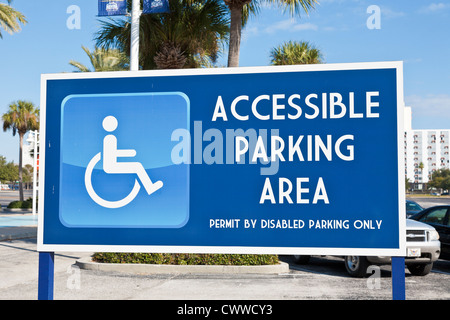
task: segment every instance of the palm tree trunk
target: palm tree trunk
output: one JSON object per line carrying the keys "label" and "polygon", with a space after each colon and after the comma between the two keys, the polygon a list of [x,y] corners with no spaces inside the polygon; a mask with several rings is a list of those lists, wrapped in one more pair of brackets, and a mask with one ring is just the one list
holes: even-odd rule
{"label": "palm tree trunk", "polygon": [[229,46],[228,63],[228,67],[238,67],[239,65],[240,44],[241,38],[242,16],[243,4],[242,6],[235,4],[231,4],[233,5],[229,5],[231,15],[230,18],[230,35]]}
{"label": "palm tree trunk", "polygon": [[24,201],[23,184],[23,171],[22,167],[23,163],[22,164],[23,142],[24,133],[19,133],[20,142],[19,151],[20,149],[19,156],[19,193],[20,201]]}

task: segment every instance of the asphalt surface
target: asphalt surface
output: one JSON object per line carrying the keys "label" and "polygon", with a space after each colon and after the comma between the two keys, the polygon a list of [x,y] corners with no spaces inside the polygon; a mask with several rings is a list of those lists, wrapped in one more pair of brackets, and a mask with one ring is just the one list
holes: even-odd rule
{"label": "asphalt surface", "polygon": [[[214,275],[210,274],[169,274],[151,275],[83,270],[73,265],[78,259],[89,257],[91,253],[55,253],[55,267],[54,300],[61,300],[272,300],[392,300],[392,288],[390,267],[382,267],[377,278],[360,279],[352,278],[346,274],[342,260],[334,257],[313,257],[307,266],[298,266],[293,263],[291,257],[280,257],[284,261],[290,264],[290,269],[288,273],[267,275],[257,274]],[[35,239],[0,241],[0,300],[37,300],[38,284],[37,280],[38,268],[38,254],[35,249],[36,244]],[[441,270],[447,271],[433,272],[424,277],[415,277],[406,272],[406,299],[417,300],[450,300],[450,261],[439,261]]]}
{"label": "asphalt surface", "polygon": [[[313,257],[308,265],[296,265],[289,256],[280,256],[281,260],[289,264],[289,272],[269,275],[255,274],[216,275],[210,274],[165,274],[153,275],[85,270],[78,268],[75,264],[77,260],[90,257],[91,253],[61,253],[55,252],[55,267],[54,300],[178,300],[183,301],[192,300],[252,300],[256,301],[283,300],[392,300],[392,286],[390,266],[382,266],[376,275],[367,279],[359,279],[348,277],[342,260],[335,257]],[[0,230],[0,258],[0,300],[37,300],[38,284],[38,254],[36,250],[36,225],[25,225],[37,217],[28,213],[6,213],[2,211],[0,215]],[[430,274],[424,277],[412,276],[406,269],[406,300],[450,300],[450,261],[439,260]],[[414,199],[425,207],[424,202],[431,199]],[[432,198],[448,203],[450,199]],[[14,223],[19,226],[10,226]]]}

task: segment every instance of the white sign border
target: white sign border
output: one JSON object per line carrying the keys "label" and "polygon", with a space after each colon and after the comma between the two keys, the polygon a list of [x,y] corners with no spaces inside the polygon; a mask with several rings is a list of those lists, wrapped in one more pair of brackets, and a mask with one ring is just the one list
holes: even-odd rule
{"label": "white sign border", "polygon": [[52,80],[75,79],[97,79],[143,77],[205,75],[234,74],[270,73],[289,72],[326,71],[335,71],[386,69],[396,69],[397,117],[398,174],[399,224],[399,248],[366,248],[278,247],[194,246],[170,246],[106,245],[85,245],[47,244],[43,243],[44,231],[45,168],[45,147],[40,147],[40,157],[39,192],[40,197],[38,215],[37,252],[130,252],[175,253],[217,253],[254,254],[290,254],[313,255],[335,255],[396,256],[404,257],[406,253],[406,221],[404,167],[404,152],[403,147],[404,125],[403,121],[404,103],[403,80],[403,61],[387,61],[385,62],[370,62],[331,64],[322,64],[287,66],[277,66],[197,69],[128,71],[114,72],[41,74],[40,125],[40,141],[46,143],[46,105],[47,81]]}

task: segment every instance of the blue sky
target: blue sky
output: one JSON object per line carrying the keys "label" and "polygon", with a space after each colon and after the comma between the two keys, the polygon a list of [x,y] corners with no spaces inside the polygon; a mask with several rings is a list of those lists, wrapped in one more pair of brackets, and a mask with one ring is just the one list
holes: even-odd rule
{"label": "blue sky", "polygon": [[[413,129],[450,129],[450,43],[449,39],[450,23],[450,2],[442,0],[427,1],[423,0],[320,0],[320,5],[308,15],[292,18],[276,6],[264,5],[259,15],[251,18],[243,32],[240,66],[265,66],[270,64],[270,52],[272,48],[290,40],[311,42],[322,51],[327,63],[338,63],[399,60],[404,61],[404,85],[405,103],[413,108]],[[9,103],[20,99],[33,101],[38,107],[40,99],[40,74],[45,73],[71,72],[75,69],[68,64],[71,59],[90,65],[81,45],[94,48],[93,35],[99,28],[97,13],[97,0],[14,0],[12,6],[24,14],[28,21],[20,33],[10,35],[2,30],[3,37],[0,41],[0,114],[6,113]],[[11,132],[0,131],[0,154],[18,163],[18,136],[13,137]],[[71,15],[67,10],[72,4],[80,7],[81,29],[68,29],[67,22]],[[380,29],[369,29],[366,22],[372,13],[367,13],[367,8],[373,4],[380,8]],[[225,66],[227,55],[225,51],[219,65]]]}

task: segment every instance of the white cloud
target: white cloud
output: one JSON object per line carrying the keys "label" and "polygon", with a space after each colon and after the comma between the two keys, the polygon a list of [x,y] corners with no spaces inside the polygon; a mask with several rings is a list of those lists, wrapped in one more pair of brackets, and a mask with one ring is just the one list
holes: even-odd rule
{"label": "white cloud", "polygon": [[444,9],[449,6],[443,3],[439,3],[437,4],[433,3],[431,4],[427,7],[429,9],[427,10],[435,11],[439,10]]}
{"label": "white cloud", "polygon": [[268,34],[273,34],[279,31],[300,31],[311,30],[315,31],[318,30],[318,26],[314,24],[310,23],[298,23],[293,19],[286,19],[288,20],[283,20],[275,23],[269,26],[264,29],[264,32]]}
{"label": "white cloud", "polygon": [[405,97],[405,101],[406,105],[411,106],[413,113],[413,117],[436,117],[450,119],[450,94],[430,94],[425,96],[412,95]]}
{"label": "white cloud", "polygon": [[405,12],[401,11],[395,11],[390,8],[385,6],[381,6],[381,13],[382,17],[384,17],[390,19],[401,17],[403,17],[406,15]]}
{"label": "white cloud", "polygon": [[242,30],[241,41],[243,42],[247,41],[250,37],[257,36],[259,35],[259,29],[255,26],[251,26],[253,27],[246,27],[246,28]]}
{"label": "white cloud", "polygon": [[450,8],[450,4],[442,3],[432,3],[429,5],[421,9],[420,12],[425,13],[432,13],[447,9],[448,8]]}
{"label": "white cloud", "polygon": [[241,41],[244,42],[253,37],[257,37],[267,35],[274,35],[281,32],[292,32],[309,31],[307,30],[316,31],[319,29],[317,25],[310,23],[298,23],[293,19],[285,19],[287,20],[282,20],[263,27],[263,26],[257,24],[248,26],[242,30],[242,37]]}
{"label": "white cloud", "polygon": [[296,31],[311,30],[316,31],[318,30],[318,26],[314,24],[310,23],[301,23],[303,24],[298,24],[294,25],[293,30]]}
{"label": "white cloud", "polygon": [[411,106],[412,114],[412,127],[415,129],[450,129],[450,94],[431,94],[426,96],[414,95],[405,97],[405,102],[406,106]]}

